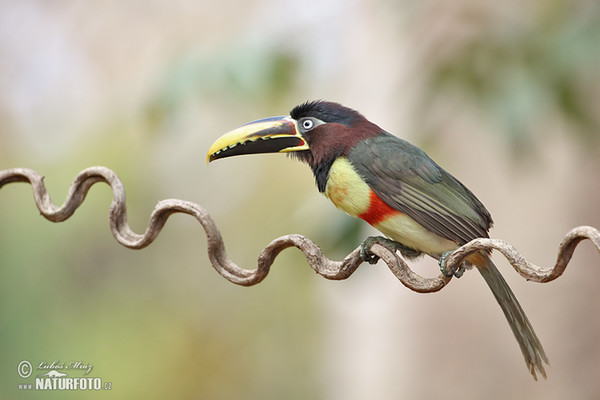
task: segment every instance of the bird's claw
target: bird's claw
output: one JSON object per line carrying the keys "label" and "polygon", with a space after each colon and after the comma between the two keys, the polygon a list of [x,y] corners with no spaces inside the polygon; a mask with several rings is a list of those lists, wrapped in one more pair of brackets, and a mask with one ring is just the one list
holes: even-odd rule
{"label": "bird's claw", "polygon": [[363,262],[367,262],[370,264],[375,264],[379,261],[379,257],[371,252],[370,250],[373,244],[380,243],[378,239],[385,239],[381,237],[375,237],[371,236],[366,239],[361,245],[360,250],[360,256]]}
{"label": "bird's claw", "polygon": [[399,251],[405,257],[411,259],[417,257],[422,254],[420,252],[414,249],[405,246],[400,243],[382,236],[371,236],[366,239],[361,245],[360,254],[362,260],[371,264],[375,264],[379,259],[379,257],[371,253],[370,248],[371,250],[372,245],[376,243],[381,245],[391,250],[395,251]]}
{"label": "bird's claw", "polygon": [[447,260],[448,256],[454,252],[452,251],[447,251],[443,253],[440,257],[439,262],[440,269],[443,275],[449,278],[453,276],[459,279],[463,275],[466,269],[465,265],[463,262],[458,269],[450,268],[449,270],[447,267]]}

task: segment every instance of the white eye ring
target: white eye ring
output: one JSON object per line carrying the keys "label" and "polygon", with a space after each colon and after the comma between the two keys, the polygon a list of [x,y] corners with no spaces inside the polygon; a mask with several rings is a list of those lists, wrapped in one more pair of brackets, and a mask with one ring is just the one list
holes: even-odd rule
{"label": "white eye ring", "polygon": [[313,128],[315,124],[314,123],[311,119],[304,119],[301,123],[303,129],[305,130],[309,130]]}

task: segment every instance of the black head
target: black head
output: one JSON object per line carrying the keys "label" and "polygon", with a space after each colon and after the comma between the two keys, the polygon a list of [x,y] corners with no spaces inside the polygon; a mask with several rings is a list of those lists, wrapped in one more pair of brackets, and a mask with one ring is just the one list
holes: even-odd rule
{"label": "black head", "polygon": [[364,118],[361,114],[354,110],[337,103],[320,100],[308,101],[297,106],[291,110],[290,115],[293,119],[297,121],[304,117],[312,117],[320,120],[326,123],[338,123],[349,127],[353,126],[356,121]]}
{"label": "black head", "polygon": [[319,164],[328,162],[346,153],[357,143],[382,131],[381,129],[367,120],[357,111],[337,103],[324,101],[310,101],[294,107],[290,113],[291,118],[296,121],[298,129],[307,142],[309,149],[289,154],[309,163],[313,167]]}

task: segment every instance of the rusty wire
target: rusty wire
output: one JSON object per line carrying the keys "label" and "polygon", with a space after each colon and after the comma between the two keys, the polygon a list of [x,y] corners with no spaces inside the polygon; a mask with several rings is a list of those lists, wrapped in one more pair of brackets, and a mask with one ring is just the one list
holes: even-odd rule
{"label": "rusty wire", "polygon": [[[204,228],[207,238],[208,256],[213,267],[227,280],[238,285],[249,286],[260,283],[267,275],[277,255],[287,247],[296,247],[303,252],[309,264],[316,273],[330,280],[342,280],[348,278],[362,263],[359,246],[341,261],[329,260],[317,245],[305,236],[294,234],[278,237],[264,248],[258,258],[257,268],[253,270],[243,269],[231,261],[227,255],[221,234],[214,221],[205,209],[196,203],[175,199],[169,199],[158,202],[150,217],[146,231],[141,235],[133,232],[127,222],[125,191],[122,183],[115,172],[105,167],[97,166],[85,169],[78,174],[71,185],[63,206],[57,207],[51,200],[41,176],[32,169],[17,168],[0,171],[0,188],[11,182],[29,182],[32,186],[36,206],[44,217],[53,222],[61,222],[69,218],[83,202],[91,186],[98,182],[105,182],[111,187],[113,196],[109,214],[111,232],[117,241],[128,248],[141,249],[151,244],[161,231],[169,216],[175,213],[184,213],[194,216]],[[568,232],[560,244],[556,264],[552,269],[543,268],[529,262],[508,242],[497,239],[475,239],[454,251],[447,259],[447,267],[456,269],[469,254],[482,250],[497,250],[503,254],[518,273],[528,280],[539,282],[549,282],[562,275],[578,243],[585,239],[591,240],[600,253],[600,231],[590,226],[579,226]],[[374,244],[370,250],[388,265],[393,274],[408,288],[421,293],[440,291],[451,279],[442,274],[434,278],[425,278],[414,272],[398,254],[380,244]]]}

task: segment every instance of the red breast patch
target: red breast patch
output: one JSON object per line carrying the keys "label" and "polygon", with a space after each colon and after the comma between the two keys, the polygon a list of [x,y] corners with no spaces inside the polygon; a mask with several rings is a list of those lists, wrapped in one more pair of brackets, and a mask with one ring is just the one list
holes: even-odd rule
{"label": "red breast patch", "polygon": [[391,207],[384,202],[375,192],[371,190],[370,193],[370,200],[369,207],[367,211],[357,216],[372,225],[376,225],[386,219],[394,215],[401,214],[401,212]]}

